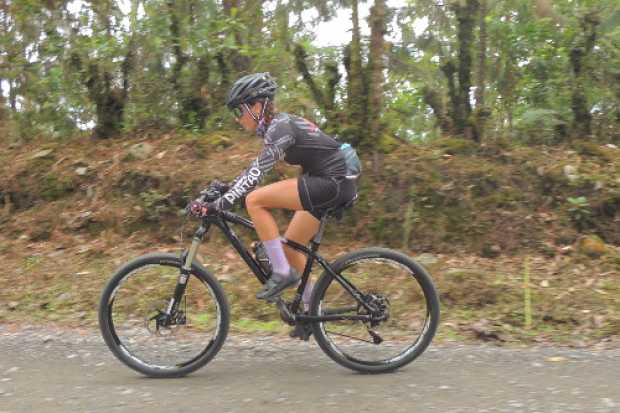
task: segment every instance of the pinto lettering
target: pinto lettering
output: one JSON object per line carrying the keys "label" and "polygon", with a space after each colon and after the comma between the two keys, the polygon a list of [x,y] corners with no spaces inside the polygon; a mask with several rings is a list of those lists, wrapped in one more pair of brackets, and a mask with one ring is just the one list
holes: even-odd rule
{"label": "pinto lettering", "polygon": [[230,204],[234,204],[236,200],[241,198],[245,194],[252,189],[259,183],[261,179],[262,173],[259,168],[253,167],[248,170],[246,175],[241,178],[224,196],[224,197]]}

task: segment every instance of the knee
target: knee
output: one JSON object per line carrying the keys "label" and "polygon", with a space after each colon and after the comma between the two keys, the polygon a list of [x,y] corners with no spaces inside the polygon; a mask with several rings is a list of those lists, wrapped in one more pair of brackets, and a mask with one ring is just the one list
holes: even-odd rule
{"label": "knee", "polygon": [[259,208],[261,208],[260,195],[257,194],[257,191],[254,191],[247,195],[245,200],[246,208],[249,210]]}

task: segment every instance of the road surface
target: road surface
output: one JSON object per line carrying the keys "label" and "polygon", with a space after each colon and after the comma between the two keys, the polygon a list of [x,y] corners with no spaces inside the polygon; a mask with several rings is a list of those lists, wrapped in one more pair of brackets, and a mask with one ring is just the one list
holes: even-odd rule
{"label": "road surface", "polygon": [[431,346],[417,361],[397,372],[384,375],[361,375],[339,366],[324,355],[313,341],[306,343],[280,337],[231,335],[221,351],[212,362],[192,375],[179,379],[151,379],[143,377],[123,365],[112,356],[96,331],[51,330],[28,326],[20,331],[0,325],[0,413],[35,412],[222,412],[331,412],[523,412],[557,413],[574,412],[620,412],[620,349],[592,350],[546,347],[510,349],[486,345],[469,345],[451,344]]}

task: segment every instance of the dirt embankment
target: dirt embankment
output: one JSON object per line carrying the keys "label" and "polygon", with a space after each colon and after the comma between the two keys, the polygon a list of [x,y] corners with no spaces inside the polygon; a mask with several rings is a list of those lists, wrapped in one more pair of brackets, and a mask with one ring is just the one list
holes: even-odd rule
{"label": "dirt embankment", "polygon": [[[618,248],[620,241],[620,150],[609,144],[582,143],[569,147],[527,147],[495,143],[479,147],[467,141],[447,139],[430,144],[404,146],[381,157],[364,156],[364,174],[360,186],[360,203],[340,222],[329,225],[323,250],[328,258],[361,246],[374,245],[390,246],[419,257],[433,274],[443,299],[443,324],[439,339],[481,339],[505,342],[524,340],[552,340],[582,345],[609,339],[620,334],[620,254]],[[247,166],[259,149],[259,140],[240,136],[236,131],[203,136],[179,133],[151,134],[108,141],[34,142],[0,151],[0,254],[5,272],[0,278],[0,321],[24,319],[92,325],[95,320],[94,308],[104,282],[122,261],[150,250],[179,250],[186,245],[195,223],[184,226],[179,211],[209,181],[216,178],[230,179]],[[280,333],[285,331],[272,308],[252,299],[257,285],[230,247],[217,235],[202,250],[202,259],[220,278],[232,302],[235,327],[244,331],[258,329]],[[294,167],[278,167],[270,181],[298,174]],[[279,221],[283,226],[288,213],[276,212]],[[525,325],[526,313],[531,311],[532,323]]]}

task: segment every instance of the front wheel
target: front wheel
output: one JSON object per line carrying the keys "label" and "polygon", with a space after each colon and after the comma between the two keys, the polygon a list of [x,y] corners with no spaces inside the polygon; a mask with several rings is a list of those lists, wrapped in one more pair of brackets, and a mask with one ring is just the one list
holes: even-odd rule
{"label": "front wheel", "polygon": [[179,377],[190,373],[203,366],[215,356],[224,343],[229,327],[229,310],[226,298],[217,280],[201,265],[193,264],[178,311],[170,316],[168,307],[176,288],[182,262],[177,255],[166,253],[155,253],[142,256],[122,266],[110,280],[102,294],[99,310],[99,323],[104,340],[114,355],[130,368],[152,377]]}
{"label": "front wheel", "polygon": [[394,370],[413,361],[428,347],[437,329],[440,311],[438,295],[428,272],[408,256],[394,250],[379,248],[369,248],[347,254],[331,264],[333,270],[342,277],[360,293],[359,297],[371,307],[372,311],[361,304],[336,279],[326,272],[321,276],[314,289],[310,307],[310,315],[327,316],[341,319],[312,323],[315,339],[323,351],[336,362],[348,368],[365,373],[382,373]]}

